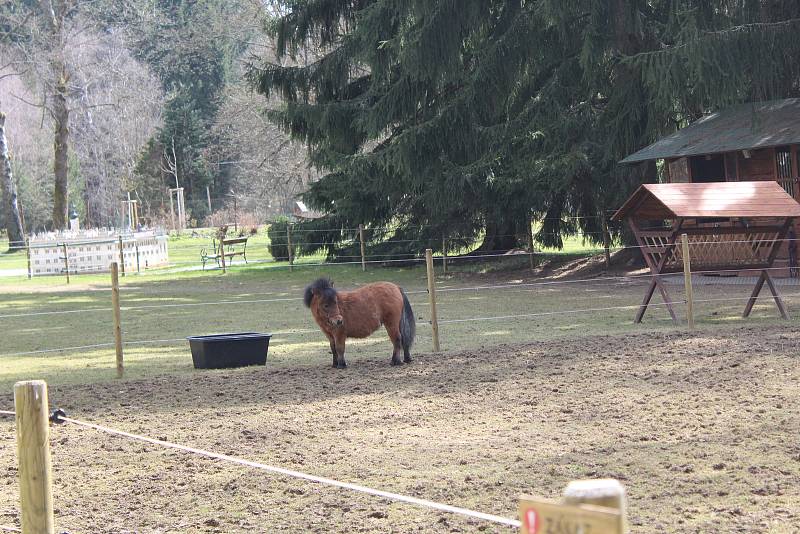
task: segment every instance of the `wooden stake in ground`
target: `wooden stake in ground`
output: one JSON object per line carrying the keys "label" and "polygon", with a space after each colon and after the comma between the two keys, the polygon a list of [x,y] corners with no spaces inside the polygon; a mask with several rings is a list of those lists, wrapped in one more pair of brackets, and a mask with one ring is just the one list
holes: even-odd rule
{"label": "wooden stake in ground", "polygon": [[287,224],[287,246],[288,254],[289,268],[290,272],[293,271],[293,254],[291,238],[291,224]]}
{"label": "wooden stake in ground", "polygon": [[610,270],[611,265],[610,256],[610,234],[609,232],[607,218],[603,214],[602,219],[603,242],[604,250],[605,261],[606,271]]}
{"label": "wooden stake in ground", "polygon": [[16,418],[16,431],[20,492],[20,502],[22,533],[53,534],[54,528],[50,448],[49,439],[48,411],[49,407],[47,385],[43,380],[17,382],[14,387],[14,398]]}
{"label": "wooden stake in ground", "polygon": [[124,248],[123,239],[121,235],[119,237],[119,247],[120,265],[121,271],[123,278],[125,275],[125,267]]}
{"label": "wooden stake in ground", "polygon": [[436,307],[435,285],[434,278],[434,271],[432,253],[432,249],[426,249],[426,259],[427,275],[431,322],[433,341],[433,348],[434,352],[440,352],[439,334],[438,321]]}
{"label": "wooden stake in ground", "polygon": [[223,273],[224,275],[226,272],[226,262],[224,246],[224,239],[225,235],[223,232],[220,236],[220,240],[219,251]]}
{"label": "wooden stake in ground", "polygon": [[359,224],[359,230],[360,250],[361,254],[362,272],[366,271],[365,249],[364,234],[364,229],[363,224]]}
{"label": "wooden stake in ground", "polygon": [[446,238],[443,234],[442,241],[442,250],[443,256],[442,258],[443,274],[447,274],[447,243]]}
{"label": "wooden stake in ground", "polygon": [[685,288],[686,299],[687,321],[688,326],[691,330],[694,328],[693,305],[693,295],[692,282],[691,267],[688,237],[686,233],[682,233],[682,248]]}
{"label": "wooden stake in ground", "polygon": [[111,262],[112,301],[116,360],[116,368],[117,378],[122,378],[124,373],[123,358],[123,351],[121,327],[120,299],[119,294],[119,289],[118,266],[116,262]]}
{"label": "wooden stake in ground", "polygon": [[30,239],[26,237],[26,251],[27,261],[28,279],[32,279],[31,258]]}
{"label": "wooden stake in ground", "polygon": [[627,534],[625,495],[624,488],[614,479],[576,481],[571,482],[564,491],[564,497],[561,502],[536,497],[522,496],[520,500],[519,513],[521,524],[521,534],[546,534],[550,532],[606,534]]}
{"label": "wooden stake in ground", "polygon": [[527,219],[527,233],[529,250],[530,268],[532,270],[534,270],[535,266],[534,248],[533,233],[531,219]]}
{"label": "wooden stake in ground", "polygon": [[69,265],[68,256],[67,243],[62,243],[64,258],[65,269],[66,279],[67,284],[69,284],[70,280],[69,275]]}

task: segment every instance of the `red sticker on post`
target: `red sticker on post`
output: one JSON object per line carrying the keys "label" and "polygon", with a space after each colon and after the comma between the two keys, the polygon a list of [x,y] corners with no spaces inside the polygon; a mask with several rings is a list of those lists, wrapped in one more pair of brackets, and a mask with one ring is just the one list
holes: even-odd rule
{"label": "red sticker on post", "polygon": [[527,524],[527,528],[528,534],[537,534],[539,526],[539,520],[537,512],[533,509],[528,509],[525,514],[525,523]]}

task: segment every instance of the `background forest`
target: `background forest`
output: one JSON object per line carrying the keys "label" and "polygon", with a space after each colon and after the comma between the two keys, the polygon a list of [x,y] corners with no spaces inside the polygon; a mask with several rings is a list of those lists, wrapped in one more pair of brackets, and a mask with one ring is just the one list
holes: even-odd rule
{"label": "background forest", "polygon": [[[605,218],[639,182],[657,178],[655,167],[617,165],[623,157],[708,112],[735,103],[797,96],[800,91],[800,4],[790,0],[296,0],[133,0],[15,0],[0,7],[0,108],[5,114],[14,176],[27,231],[63,227],[68,203],[73,203],[89,226],[119,223],[121,202],[128,192],[139,201],[148,222],[163,221],[168,209],[167,187],[184,186],[191,218],[198,224],[222,222],[233,201],[261,222],[288,211],[298,194],[325,217],[302,224],[314,239],[298,243],[304,253],[323,251],[332,256],[352,255],[352,229],[365,224],[373,252],[395,254],[441,248],[442,239],[499,252],[526,243],[530,219],[538,220],[536,241],[559,248],[563,236],[578,233],[601,242]],[[0,220],[6,227],[10,210],[5,199]],[[210,220],[206,187],[214,210],[224,213]]]}

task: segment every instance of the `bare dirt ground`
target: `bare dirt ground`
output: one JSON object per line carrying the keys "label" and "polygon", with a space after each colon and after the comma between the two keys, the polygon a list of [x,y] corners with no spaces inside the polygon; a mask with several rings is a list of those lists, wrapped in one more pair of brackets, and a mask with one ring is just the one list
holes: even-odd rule
{"label": "bare dirt ground", "polygon": [[[572,478],[614,477],[626,484],[630,501],[629,516],[633,532],[797,532],[800,527],[800,371],[796,328],[759,326],[692,335],[680,332],[585,338],[506,346],[484,351],[418,355],[412,365],[389,367],[386,358],[357,360],[345,372],[314,364],[295,368],[251,368],[127,382],[51,388],[51,402],[79,418],[154,437],[343,480],[512,517],[521,492],[556,498]],[[498,526],[283,477],[107,435],[68,424],[52,428],[57,529],[72,532],[441,532],[504,531]],[[14,424],[4,417],[0,422],[0,486],[0,524],[18,525]],[[10,407],[13,399],[3,394],[0,407]]]}

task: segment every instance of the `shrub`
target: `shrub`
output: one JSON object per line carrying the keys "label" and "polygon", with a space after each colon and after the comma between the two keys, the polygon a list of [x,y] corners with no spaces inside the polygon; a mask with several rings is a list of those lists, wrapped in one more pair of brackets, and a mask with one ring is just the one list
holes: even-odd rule
{"label": "shrub", "polygon": [[289,217],[281,216],[270,224],[268,231],[268,235],[270,243],[269,248],[271,254],[276,261],[288,261],[289,257],[287,238],[287,229],[290,223]]}

